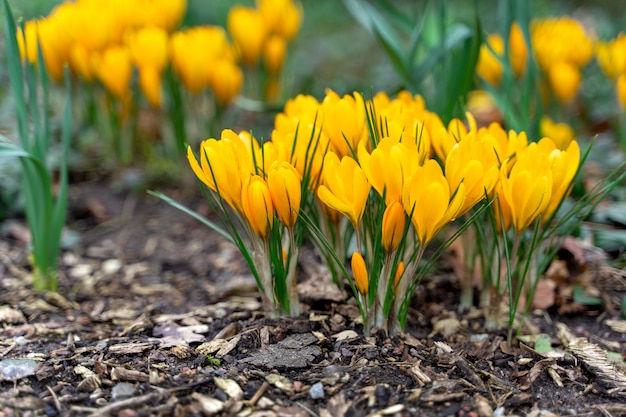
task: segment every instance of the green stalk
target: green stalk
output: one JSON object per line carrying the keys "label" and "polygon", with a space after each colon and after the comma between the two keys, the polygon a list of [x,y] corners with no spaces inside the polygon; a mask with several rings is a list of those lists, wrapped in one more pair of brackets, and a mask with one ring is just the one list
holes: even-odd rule
{"label": "green stalk", "polygon": [[[46,160],[50,146],[50,125],[46,107],[48,103],[49,93],[49,84],[43,54],[40,46],[38,46],[38,63],[34,65],[29,63],[22,65],[17,39],[17,29],[13,15],[7,0],[3,0],[5,15],[5,23],[6,45],[10,82],[15,99],[20,145],[9,143],[0,143],[0,157],[19,157],[22,170],[22,179],[24,198],[25,214],[31,236],[33,273],[33,287],[40,292],[46,290],[57,291],[57,273],[61,234],[66,215],[67,199],[67,162],[71,133],[71,114],[69,74],[65,72],[66,94],[62,125],[62,155],[60,165],[59,192],[55,201],[52,183],[53,171],[47,168]],[[28,100],[25,99],[24,84],[24,75],[26,76],[27,94]],[[39,86],[41,86],[43,108],[40,108]],[[33,129],[31,134],[29,124],[29,114]]]}

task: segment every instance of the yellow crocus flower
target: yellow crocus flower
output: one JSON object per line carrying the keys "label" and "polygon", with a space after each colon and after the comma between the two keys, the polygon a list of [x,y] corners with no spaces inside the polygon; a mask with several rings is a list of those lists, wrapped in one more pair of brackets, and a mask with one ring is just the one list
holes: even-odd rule
{"label": "yellow crocus flower", "polygon": [[234,57],[231,46],[227,39],[225,31],[221,28],[216,26],[200,26],[174,33],[171,37],[171,59],[173,68],[187,90],[197,94],[208,86],[211,79],[211,67],[217,61],[223,59],[234,61]]}
{"label": "yellow crocus flower", "polygon": [[548,71],[548,77],[551,89],[559,101],[566,103],[571,101],[576,95],[579,89],[581,82],[581,77],[580,70],[575,66],[567,62],[559,62],[551,65]]}
{"label": "yellow crocus flower", "polygon": [[266,21],[270,32],[278,35],[287,40],[291,40],[295,37],[299,30],[301,25],[303,13],[302,9],[302,5],[299,1],[289,0],[256,0],[256,6]]}
{"label": "yellow crocus flower", "polygon": [[596,58],[603,72],[611,79],[616,79],[621,74],[626,72],[626,34],[620,33],[617,37],[608,42],[599,42],[596,47]]}
{"label": "yellow crocus flower", "polygon": [[169,61],[169,40],[168,33],[163,29],[156,27],[147,27],[139,29],[135,32],[128,35],[126,42],[128,46],[135,65],[140,69],[148,67],[156,70],[160,72],[165,68]]}
{"label": "yellow crocus flower", "polygon": [[551,200],[543,215],[543,220],[548,220],[556,210],[560,203],[567,195],[570,190],[570,186],[578,169],[580,161],[580,149],[577,141],[571,141],[566,150],[562,150],[558,149],[554,141],[550,138],[545,138],[541,139],[537,144],[538,150],[548,156],[552,180]]}
{"label": "yellow crocus flower", "polygon": [[497,34],[490,34],[487,38],[486,43],[481,46],[479,54],[479,58],[476,65],[476,74],[490,84],[495,86],[499,85],[503,72],[502,64],[497,56],[503,56],[504,52],[504,42],[501,35]]}
{"label": "yellow crocus flower", "polygon": [[345,95],[341,97],[329,88],[322,103],[322,107],[324,114],[324,120],[323,129],[330,140],[334,151],[340,156],[353,156],[352,152],[356,152],[359,143],[367,139],[368,132],[364,101],[362,97],[359,93],[355,92],[351,95]]}
{"label": "yellow crocus flower", "polygon": [[272,35],[267,40],[263,48],[263,59],[266,67],[269,73],[276,76],[276,75],[280,74],[282,68],[287,54],[287,44],[285,39],[276,35]]}
{"label": "yellow crocus flower", "polygon": [[384,248],[388,253],[392,253],[398,246],[403,236],[406,220],[404,209],[399,201],[392,201],[390,205],[387,206],[383,215],[382,226],[382,243]]}
{"label": "yellow crocus flower", "polygon": [[400,261],[397,267],[396,272],[394,276],[394,295],[397,296],[398,294],[399,284],[405,270],[405,267],[404,262]]}
{"label": "yellow crocus flower", "polygon": [[268,187],[264,179],[258,175],[254,175],[247,178],[243,184],[241,198],[242,205],[245,218],[252,229],[260,238],[265,239],[268,235],[269,231],[273,225],[274,209],[272,201]]}
{"label": "yellow crocus flower", "polygon": [[369,281],[369,277],[366,264],[361,254],[357,251],[352,254],[351,264],[353,275],[357,289],[361,294],[365,295],[368,291]]}
{"label": "yellow crocus flower", "polygon": [[256,9],[239,5],[235,5],[230,9],[227,19],[227,27],[230,34],[238,51],[243,64],[249,67],[255,66],[258,61],[263,49],[264,44],[268,35],[268,31],[267,24],[262,14]]}
{"label": "yellow crocus flower", "polygon": [[301,182],[300,175],[292,165],[284,161],[275,161],[270,168],[267,177],[267,183],[272,201],[277,214],[279,218],[287,228],[292,228],[296,222],[300,208],[301,198]]}
{"label": "yellow crocus flower", "polygon": [[506,233],[510,228],[512,224],[512,218],[511,209],[509,204],[503,193],[502,186],[502,182],[498,181],[494,190],[495,194],[497,197],[492,207],[497,227],[500,233]]}
{"label": "yellow crocus flower", "polygon": [[187,0],[151,0],[142,8],[141,13],[145,14],[143,24],[155,26],[170,32],[178,26],[182,20],[185,14],[187,6]]}
{"label": "yellow crocus flower", "polygon": [[425,247],[445,225],[456,218],[463,206],[466,194],[465,184],[460,184],[456,190],[450,190],[448,182],[443,174],[441,166],[433,159],[427,161],[422,167],[418,167],[415,172],[405,185],[403,191],[403,205],[412,222],[420,244]]}
{"label": "yellow crocus flower", "polygon": [[98,62],[97,69],[98,78],[110,93],[116,98],[121,101],[129,97],[130,91],[130,84],[132,73],[132,66],[130,54],[126,46],[113,46],[104,51]]}
{"label": "yellow crocus flower", "polygon": [[169,61],[169,42],[168,33],[163,29],[155,27],[145,27],[131,34],[127,37],[127,42],[133,61],[139,70],[139,78],[141,90],[153,107],[160,108],[162,103],[161,80],[161,75]]}
{"label": "yellow crocus flower", "polygon": [[558,148],[563,150],[567,148],[570,143],[574,140],[574,131],[567,123],[555,123],[549,116],[542,116],[540,123],[540,132],[542,137],[549,137],[554,140]]}
{"label": "yellow crocus flower", "polygon": [[509,40],[509,59],[514,72],[517,77],[521,77],[526,69],[528,57],[528,50],[524,36],[521,28],[517,22],[513,22],[510,29]]}
{"label": "yellow crocus flower", "polygon": [[451,149],[447,156],[445,163],[445,175],[452,190],[457,189],[462,182],[465,186],[467,194],[463,205],[458,215],[461,215],[465,213],[491,193],[499,177],[499,169],[495,162],[486,158],[487,154],[482,151],[485,150],[482,142],[475,140],[466,140],[458,143]]}
{"label": "yellow crocus flower", "polygon": [[361,142],[358,147],[358,156],[359,162],[370,183],[380,196],[385,196],[385,201],[388,206],[393,201],[401,201],[404,182],[419,165],[420,157],[416,144],[410,141],[405,142],[400,142],[390,137],[381,140],[376,148],[370,153],[368,153],[365,146],[365,142]]}
{"label": "yellow crocus flower", "polygon": [[340,160],[335,153],[329,152],[324,159],[323,176],[324,180],[317,193],[318,197],[323,203],[340,212],[350,220],[356,229],[358,228],[365,209],[365,207],[371,186],[364,173],[355,160],[350,157],[344,157]]}
{"label": "yellow crocus flower", "polygon": [[220,106],[225,107],[238,95],[242,88],[244,76],[240,67],[236,65],[233,61],[225,59],[220,59],[215,61],[211,64],[209,78],[209,84],[217,102]]}
{"label": "yellow crocus flower", "polygon": [[232,130],[224,129],[220,140],[209,138],[201,143],[199,155],[200,164],[189,146],[187,156],[191,167],[196,176],[211,190],[218,193],[237,213],[244,215],[241,199],[243,183],[247,178],[255,173],[255,168],[253,163],[252,154],[253,148],[256,155],[261,155],[258,143],[246,132],[242,132],[238,135]]}
{"label": "yellow crocus flower", "polygon": [[526,149],[519,154],[509,173],[507,173],[507,164],[502,164],[500,177],[502,194],[498,197],[506,199],[511,211],[511,222],[518,233],[524,230],[536,219],[545,212],[550,204],[552,196],[552,177],[547,156],[537,148],[537,143],[531,143]]}

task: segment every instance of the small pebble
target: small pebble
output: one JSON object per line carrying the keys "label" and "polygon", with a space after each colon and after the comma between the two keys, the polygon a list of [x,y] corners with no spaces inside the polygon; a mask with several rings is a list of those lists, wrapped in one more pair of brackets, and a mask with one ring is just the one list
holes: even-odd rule
{"label": "small pebble", "polygon": [[345,357],[351,357],[355,354],[353,352],[345,348],[341,348],[341,355]]}
{"label": "small pebble", "polygon": [[136,394],[136,389],[135,385],[125,382],[121,382],[117,384],[112,388],[112,399],[115,401],[122,399],[131,397]]}
{"label": "small pebble", "polygon": [[318,383],[313,384],[309,390],[309,395],[313,400],[324,399],[324,388],[322,383],[320,382],[316,382]]}

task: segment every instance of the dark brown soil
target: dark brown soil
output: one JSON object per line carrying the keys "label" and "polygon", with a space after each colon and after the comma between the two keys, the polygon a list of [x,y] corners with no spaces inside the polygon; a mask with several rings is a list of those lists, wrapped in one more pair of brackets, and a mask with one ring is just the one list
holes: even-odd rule
{"label": "dark brown soil", "polygon": [[[357,307],[347,291],[332,287],[312,249],[306,249],[302,260],[301,289],[305,306],[302,317],[274,319],[264,317],[253,278],[237,249],[187,215],[146,194],[117,193],[97,182],[72,185],[69,227],[80,234],[80,243],[62,253],[59,294],[33,293],[29,274],[25,226],[21,219],[8,221],[0,245],[0,416],[114,416],[189,416],[212,415],[266,416],[392,416],[626,415],[626,371],[618,363],[606,361],[606,352],[626,352],[626,327],[620,317],[619,303],[626,289],[625,276],[604,266],[588,271],[605,304],[601,307],[589,307],[566,301],[530,316],[521,336],[509,348],[505,333],[486,333],[480,310],[458,314],[460,286],[455,276],[444,269],[427,279],[414,298],[406,333],[393,339],[379,333],[364,339]],[[173,189],[167,194],[208,215],[206,204],[199,198]],[[536,351],[533,344],[540,333],[549,336],[552,352]]]}

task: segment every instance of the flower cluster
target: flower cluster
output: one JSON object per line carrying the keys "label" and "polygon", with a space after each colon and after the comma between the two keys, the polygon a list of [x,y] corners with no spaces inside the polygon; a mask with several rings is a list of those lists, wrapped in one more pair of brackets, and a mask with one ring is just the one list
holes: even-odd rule
{"label": "flower cluster", "polygon": [[596,54],[597,60],[604,73],[615,83],[618,101],[623,108],[626,108],[626,35],[620,34],[608,42],[599,42],[596,47]]}
{"label": "flower cluster", "polygon": [[[579,89],[582,80],[581,71],[593,57],[593,41],[579,21],[566,17],[538,19],[530,23],[530,36],[531,50],[539,68],[542,72],[546,82],[554,96],[560,101],[566,103],[572,101]],[[477,66],[477,74],[486,81],[494,85],[499,84],[502,77],[503,69],[502,62],[505,48],[503,39],[500,34],[490,34],[487,39],[487,43],[481,47],[479,59]],[[516,22],[510,27],[507,59],[510,63],[516,77],[523,76],[527,66],[528,54],[528,47],[521,28]]]}
{"label": "flower cluster", "polygon": [[162,104],[161,81],[163,72],[170,63],[186,89],[196,94],[209,86],[220,104],[225,105],[239,93],[243,85],[243,71],[238,67],[239,62],[248,67],[255,66],[262,55],[267,72],[272,76],[274,90],[287,54],[287,43],[297,35],[302,19],[302,6],[292,0],[258,0],[256,9],[235,4],[228,15],[228,33],[221,27],[208,25],[176,31],[186,11],[186,0],[109,0],[104,2],[83,0],[63,2],[46,17],[26,22],[23,36],[18,36],[22,56],[33,62],[37,61],[37,48],[40,43],[47,70],[53,79],[60,81],[63,75],[63,66],[68,63],[72,72],[87,82],[98,80],[116,98],[123,101],[129,98],[132,69],[137,68],[139,75],[139,86],[152,107],[160,108]]}
{"label": "flower cluster", "polygon": [[278,93],[278,82],[287,53],[288,43],[294,39],[299,30],[302,20],[302,8],[301,4],[292,0],[256,0],[256,7],[248,7],[241,5],[235,5],[229,12],[227,22],[228,30],[233,40],[237,53],[245,67],[253,69],[262,61],[267,77],[264,83],[265,97],[274,98]]}
{"label": "flower cluster", "polygon": [[[358,298],[367,330],[380,325],[395,333],[404,326],[409,297],[424,272],[420,262],[426,248],[446,225],[458,219],[467,219],[480,203],[496,198],[494,210],[502,234],[511,228],[520,233],[538,219],[548,219],[566,195],[579,163],[579,149],[575,140],[562,152],[549,137],[529,145],[524,132],[506,132],[498,123],[478,129],[470,115],[468,127],[458,118],[445,125],[437,115],[427,110],[421,97],[402,92],[394,99],[381,92],[367,102],[358,92],[341,96],[329,90],[321,102],[310,96],[300,95],[288,101],[283,112],[277,115],[270,141],[260,144],[247,132],[223,131],[221,140],[207,139],[201,146],[198,158],[189,149],[189,162],[198,178],[241,219],[253,243],[249,256],[253,270],[265,269],[267,276],[260,279],[266,302],[275,309],[277,288],[293,285],[296,277],[289,277],[289,285],[276,282],[275,271],[286,269],[298,252],[292,231],[301,216],[307,219],[306,225],[330,263],[351,258],[353,277],[349,282]],[[275,239],[289,242],[286,258],[272,257],[268,248]]]}
{"label": "flower cluster", "polygon": [[72,71],[87,82],[99,80],[112,95],[121,100],[129,98],[133,64],[140,70],[142,89],[153,105],[160,105],[160,88],[154,87],[168,62],[169,34],[178,27],[186,10],[186,0],[110,0],[105,2],[82,0],[77,2],[67,1],[57,6],[47,17],[26,22],[23,36],[17,36],[23,56],[31,62],[36,62],[38,43],[41,47],[47,70],[53,79],[60,81],[63,75],[63,66],[68,63]]}

